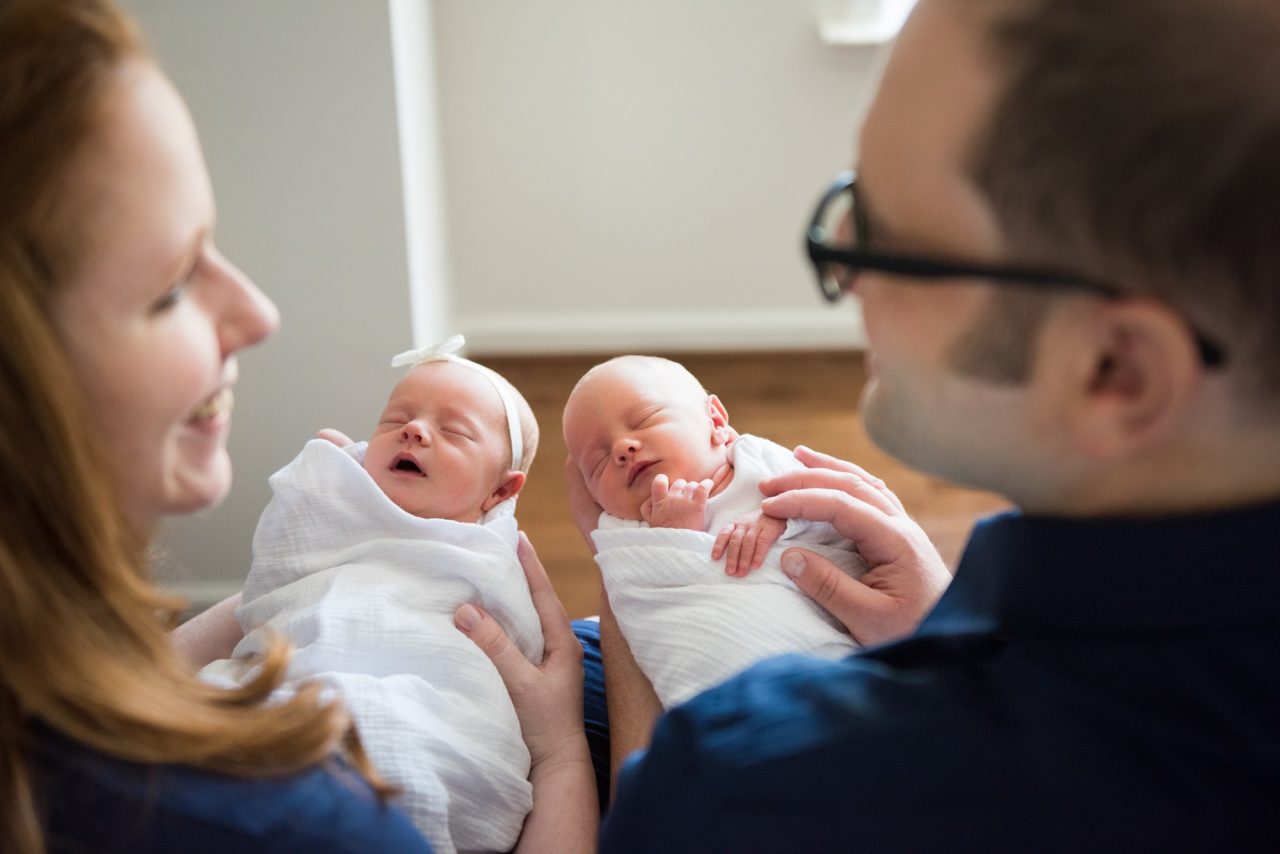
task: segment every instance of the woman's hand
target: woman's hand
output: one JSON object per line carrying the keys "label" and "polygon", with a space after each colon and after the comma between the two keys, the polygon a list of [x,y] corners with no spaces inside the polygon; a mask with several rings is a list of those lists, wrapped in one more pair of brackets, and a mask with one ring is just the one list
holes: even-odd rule
{"label": "woman's hand", "polygon": [[767,496],[762,507],[769,516],[829,522],[841,535],[853,541],[870,568],[860,579],[854,579],[825,559],[801,547],[787,550],[782,557],[783,568],[802,590],[844,624],[854,638],[862,644],[877,644],[910,634],[938,600],[952,579],[939,553],[921,527],[910,519],[897,496],[880,480],[854,464],[800,446],[794,455],[809,468],[763,480],[759,488]]}
{"label": "woman's hand", "polygon": [[526,659],[493,618],[476,605],[465,604],[455,612],[455,625],[482,649],[496,667],[512,699],[531,758],[530,780],[534,788],[534,807],[527,819],[516,851],[594,851],[598,806],[594,773],[583,726],[583,652],[542,565],[527,537],[521,532],[518,553],[544,636],[544,658],[538,666]]}

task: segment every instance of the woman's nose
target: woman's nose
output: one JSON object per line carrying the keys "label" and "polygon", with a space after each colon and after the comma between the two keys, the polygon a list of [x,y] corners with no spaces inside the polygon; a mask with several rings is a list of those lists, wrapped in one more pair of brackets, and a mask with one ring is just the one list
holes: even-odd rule
{"label": "woman's nose", "polygon": [[219,281],[221,299],[218,319],[219,339],[224,358],[241,349],[258,344],[270,336],[279,328],[280,316],[276,306],[246,275],[211,247],[207,250]]}

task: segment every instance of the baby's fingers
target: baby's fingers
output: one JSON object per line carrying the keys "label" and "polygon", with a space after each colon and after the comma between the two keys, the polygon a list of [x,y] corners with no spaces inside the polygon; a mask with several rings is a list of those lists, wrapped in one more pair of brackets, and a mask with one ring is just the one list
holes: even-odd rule
{"label": "baby's fingers", "polygon": [[740,576],[745,576],[752,570],[758,567],[763,561],[764,554],[768,547],[762,548],[759,541],[759,529],[753,526],[748,528],[743,537],[743,542],[736,574]]}
{"label": "baby's fingers", "polygon": [[656,475],[651,483],[651,501],[655,503],[665,498],[670,488],[670,484],[667,475],[661,473]]}
{"label": "baby's fingers", "polygon": [[767,531],[759,531],[754,539],[753,548],[753,556],[747,571],[752,571],[758,569],[762,566],[769,551],[772,545],[772,541],[769,537]]}
{"label": "baby's fingers", "polygon": [[744,540],[748,532],[748,527],[740,523],[734,523],[729,539],[726,551],[726,574],[737,577],[744,574],[743,555]]}
{"label": "baby's fingers", "polygon": [[718,560],[724,553],[730,537],[734,528],[733,524],[724,528],[719,532],[713,545],[711,556],[712,560]]}

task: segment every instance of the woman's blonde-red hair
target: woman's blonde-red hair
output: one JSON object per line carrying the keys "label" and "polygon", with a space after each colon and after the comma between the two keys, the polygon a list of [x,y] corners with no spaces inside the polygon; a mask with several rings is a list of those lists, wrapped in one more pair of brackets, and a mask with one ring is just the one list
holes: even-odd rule
{"label": "woman's blonde-red hair", "polygon": [[32,789],[26,758],[34,719],[108,756],[144,763],[178,763],[245,776],[279,775],[318,763],[345,745],[357,766],[372,774],[352,734],[349,718],[339,704],[321,702],[314,686],[282,704],[263,703],[283,676],[288,653],[282,646],[270,651],[253,683],[231,693],[200,683],[175,653],[168,635],[183,603],[158,591],[149,580],[145,541],[123,518],[115,483],[95,448],[91,424],[52,316],[52,304],[80,263],[72,166],[91,154],[104,102],[123,63],[149,60],[130,21],[108,0],[0,0],[0,325],[0,666],[0,851],[42,852],[39,793]]}

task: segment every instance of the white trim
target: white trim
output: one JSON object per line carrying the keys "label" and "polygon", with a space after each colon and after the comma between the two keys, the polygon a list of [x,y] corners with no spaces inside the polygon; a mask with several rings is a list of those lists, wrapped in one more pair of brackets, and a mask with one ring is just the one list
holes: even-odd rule
{"label": "white trim", "polygon": [[488,354],[601,353],[659,351],[864,349],[867,345],[859,308],[854,302],[829,310],[763,309],[715,310],[641,313],[469,314],[458,316],[458,326],[466,336],[470,353]]}
{"label": "white trim", "polygon": [[883,44],[892,40],[898,33],[914,5],[916,0],[825,0],[819,6],[819,37],[824,44],[862,46]]}
{"label": "white trim", "polygon": [[389,11],[403,198],[410,306],[414,347],[419,347],[442,340],[451,333],[449,294],[450,270],[447,258],[447,237],[443,193],[443,171],[434,60],[432,6],[423,0],[389,0]]}

